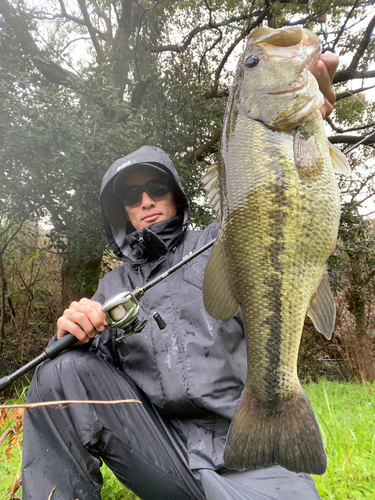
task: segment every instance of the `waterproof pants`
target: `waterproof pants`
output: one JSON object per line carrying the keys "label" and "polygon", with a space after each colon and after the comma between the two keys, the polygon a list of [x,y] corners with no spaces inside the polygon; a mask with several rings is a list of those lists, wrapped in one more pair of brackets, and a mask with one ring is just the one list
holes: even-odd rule
{"label": "waterproof pants", "polygon": [[144,404],[132,403],[111,405],[73,404],[62,407],[39,407],[25,412],[23,450],[23,500],[99,500],[102,481],[100,467],[103,460],[122,483],[144,500],[319,500],[313,479],[309,475],[291,473],[278,466],[251,471],[218,473],[210,469],[189,470],[185,445],[166,419],[162,418],[143,394],[128,377],[91,352],[76,349],[65,352],[53,360],[48,360],[37,368],[28,393],[28,402],[63,400],[105,400],[138,399]]}

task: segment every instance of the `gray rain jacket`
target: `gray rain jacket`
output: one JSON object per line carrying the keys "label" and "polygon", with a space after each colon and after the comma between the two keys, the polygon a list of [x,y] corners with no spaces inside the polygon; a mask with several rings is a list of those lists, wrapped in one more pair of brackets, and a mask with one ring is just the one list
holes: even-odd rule
{"label": "gray rain jacket", "polygon": [[[130,354],[123,358],[115,344],[115,338],[121,334],[121,330],[111,329],[96,337],[91,348],[109,362],[129,375],[161,413],[174,427],[187,446],[190,469],[207,468],[217,469],[223,466],[223,453],[226,435],[244,385],[246,374],[246,350],[241,316],[237,315],[224,324],[208,315],[204,308],[202,294],[202,282],[205,268],[210,251],[208,250],[149,290],[142,299],[140,317],[148,318],[154,311],[158,311],[168,326],[160,331],[155,321],[150,321],[143,331],[127,338],[126,343],[130,349]],[[216,237],[218,224],[213,223],[204,230],[191,231],[187,229],[189,222],[189,205],[178,175],[169,158],[161,149],[145,146],[134,153],[115,162],[109,169],[104,177],[101,191],[101,203],[107,237],[115,253],[124,263],[103,278],[93,299],[103,303],[112,295],[144,285],[180,261],[188,254]],[[140,231],[135,231],[126,220],[124,208],[114,195],[112,188],[115,177],[124,170],[140,162],[152,163],[170,173],[183,200],[179,214],[172,219],[151,225]]]}

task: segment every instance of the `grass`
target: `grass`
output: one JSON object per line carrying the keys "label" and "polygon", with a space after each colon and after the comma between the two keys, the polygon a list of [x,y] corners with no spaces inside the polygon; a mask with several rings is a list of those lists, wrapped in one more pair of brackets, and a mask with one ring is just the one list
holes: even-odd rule
{"label": "grass", "polygon": [[375,384],[360,385],[356,384],[321,381],[319,384],[309,384],[305,389],[311,401],[313,408],[321,429],[328,459],[327,472],[322,476],[314,476],[320,496],[324,499],[375,499]]}
{"label": "grass", "polygon": [[[23,410],[19,409],[0,409],[0,500],[7,500],[13,498],[23,498],[18,494],[20,493],[22,446],[22,438]],[[8,404],[20,404],[25,402],[27,386],[16,399],[5,402]],[[11,495],[14,493],[16,496]]]}
{"label": "grass", "polygon": [[[22,439],[23,409],[0,409],[0,500],[22,499],[21,470],[22,462]],[[108,467],[104,463],[101,469],[103,477],[102,500],[140,500],[130,491],[122,486]],[[6,401],[7,404],[23,404],[26,400],[26,395],[27,387],[20,393],[16,399]],[[5,404],[4,402],[0,402],[0,404]]]}
{"label": "grass", "polygon": [[[327,472],[322,476],[314,476],[320,496],[323,500],[334,499],[375,499],[375,384],[360,385],[352,383],[344,383],[330,382],[322,380],[317,384],[310,384],[305,387],[321,429],[328,458]],[[9,493],[13,487],[14,493],[13,498],[23,498],[19,484],[21,465],[22,435],[22,414],[15,410],[0,410],[0,438],[5,435],[0,447],[0,500],[9,500],[13,497]],[[136,497],[119,483],[105,464],[102,469],[104,484],[102,492],[102,500],[136,500]],[[24,391],[16,400],[8,403],[24,400]]]}

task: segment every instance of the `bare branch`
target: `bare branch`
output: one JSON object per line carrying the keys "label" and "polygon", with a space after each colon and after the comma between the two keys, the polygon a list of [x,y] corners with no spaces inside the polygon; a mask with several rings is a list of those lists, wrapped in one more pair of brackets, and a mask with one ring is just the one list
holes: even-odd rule
{"label": "bare branch", "polygon": [[95,1],[93,0],[93,7],[96,14],[102,19],[103,19],[106,26],[106,28],[108,35],[108,41],[112,42],[113,36],[112,24],[110,19],[105,12],[100,9]]}
{"label": "bare branch", "polygon": [[[58,0],[59,3],[61,8],[61,14],[57,14],[51,17],[51,20],[58,18],[65,18],[73,22],[82,26],[86,26],[86,22],[85,20],[78,17],[72,15],[67,13],[63,0]],[[102,33],[101,31],[94,27],[92,27],[95,32],[101,39],[105,40],[109,39],[106,33]]]}
{"label": "bare branch", "polygon": [[8,226],[1,232],[0,233],[0,238],[10,230],[16,223],[17,222],[13,221],[11,222],[10,222]]}
{"label": "bare branch", "polygon": [[[371,193],[366,196],[366,197],[361,199],[360,201],[356,202],[358,205],[359,206],[369,199],[373,197],[374,195],[374,194],[372,191]],[[360,193],[356,193],[353,197],[352,199],[353,199]],[[366,182],[363,184],[366,185]]]}
{"label": "bare branch", "polygon": [[221,130],[217,130],[213,135],[210,141],[204,145],[199,146],[192,151],[185,154],[184,159],[184,163],[188,165],[193,163],[195,161],[201,161],[209,154],[216,152],[218,147],[218,142],[220,138],[221,134]]}
{"label": "bare branch", "polygon": [[161,0],[161,2],[158,1],[160,0],[156,0],[156,1],[155,5],[149,8],[145,8],[142,12],[139,22],[136,40],[134,48],[134,60],[136,68],[137,74],[139,74],[138,59],[137,53],[137,49],[139,41],[140,33],[144,16],[146,15],[146,13],[152,10],[165,0]]}
{"label": "bare branch", "polygon": [[78,41],[83,40],[90,40],[90,37],[78,37],[80,38],[76,38],[68,42],[62,50],[58,53],[60,57],[61,56],[69,46]]}
{"label": "bare branch", "polygon": [[101,47],[96,36],[95,30],[90,20],[86,5],[85,0],[77,0],[83,16],[85,23],[86,28],[87,28],[94,46],[94,47],[99,58],[103,58],[103,52]]}
{"label": "bare branch", "polygon": [[204,98],[207,99],[215,97],[222,97],[228,95],[228,92],[224,92],[220,94],[217,91],[222,70],[230,55],[239,43],[256,27],[260,25],[267,14],[265,9],[259,16],[254,23],[248,26],[246,30],[238,36],[228,49],[224,55],[215,73],[215,78],[212,90],[204,95]]}
{"label": "bare branch", "polygon": [[22,14],[18,14],[12,5],[6,0],[0,0],[0,12],[4,17],[6,21],[12,29],[17,40],[26,54],[30,54],[32,60],[36,67],[45,78],[52,83],[60,84],[66,86],[77,86],[77,84],[81,83],[81,79],[78,76],[46,58],[41,50],[37,46],[29,31],[29,28],[25,18]]}
{"label": "bare branch", "polygon": [[9,237],[7,241],[4,245],[0,251],[2,253],[4,253],[9,244],[13,241],[21,229],[25,221],[25,219],[24,219],[20,222],[19,226],[13,234]]}
{"label": "bare branch", "polygon": [[360,60],[362,58],[365,51],[368,46],[369,43],[375,26],[375,14],[374,16],[371,20],[366,29],[364,35],[355,55],[354,56],[348,68],[349,71],[356,71]]}
{"label": "bare branch", "polygon": [[204,0],[205,5],[209,12],[209,25],[211,25],[213,29],[214,30],[218,31],[218,36],[214,42],[210,47],[205,49],[200,59],[198,70],[198,81],[200,81],[201,71],[204,59],[205,59],[207,53],[213,50],[217,44],[221,41],[223,37],[223,33],[222,32],[219,28],[215,28],[212,21],[212,17],[213,9],[208,5],[207,0]]}
{"label": "bare branch", "polygon": [[343,33],[345,29],[348,22],[354,13],[360,1],[361,0],[356,0],[356,1],[352,8],[348,14],[345,20],[345,21],[341,27],[339,32],[330,50],[333,52],[334,52],[335,48]]}
{"label": "bare branch", "polygon": [[[202,26],[199,26],[193,29],[185,39],[182,45],[175,44],[165,45],[152,49],[152,52],[157,53],[170,51],[180,53],[184,52],[190,44],[196,35],[205,31],[214,28],[219,28],[225,26],[254,17],[260,14],[264,20],[264,11],[251,14],[247,14],[242,16],[234,16],[228,19],[218,23],[213,23],[211,26],[209,23]],[[246,30],[247,34],[250,31]],[[258,25],[259,23],[255,24]]]}
{"label": "bare branch", "polygon": [[367,87],[363,87],[353,90],[350,91],[348,90],[344,92],[336,94],[336,102],[341,99],[349,97],[358,93],[361,93],[374,88],[375,86],[374,84],[373,86]]}
{"label": "bare branch", "polygon": [[[375,172],[373,172],[367,176],[359,183],[359,187],[358,187],[354,190],[354,194],[352,195],[352,199],[353,201],[360,192],[361,194],[362,189],[375,177]],[[361,200],[361,204],[362,203],[372,196],[373,196],[373,193],[372,193],[365,198]]]}
{"label": "bare branch", "polygon": [[347,129],[343,129],[338,127],[336,127],[331,118],[328,117],[326,120],[333,130],[339,133],[346,133],[354,131],[363,130],[368,129],[366,128],[374,127],[375,125],[375,123],[371,123],[369,124],[351,128]]}
{"label": "bare branch", "polygon": [[22,408],[31,409],[39,407],[50,406],[63,407],[69,404],[97,404],[110,405],[132,403],[136,403],[143,404],[140,400],[134,399],[126,399],[122,400],[60,400],[43,402],[33,403],[18,404],[4,405],[0,405],[0,409],[15,408]]}
{"label": "bare branch", "polygon": [[[353,145],[358,143],[362,138],[357,136],[349,135],[338,135],[336,136],[332,136],[328,138],[331,143],[334,144],[348,144]],[[371,145],[375,143],[375,138],[373,137],[374,138],[369,138],[365,141],[364,141],[363,145]]]}
{"label": "bare branch", "polygon": [[347,82],[347,81],[355,79],[359,79],[374,78],[375,76],[375,71],[363,72],[359,72],[351,71],[348,67],[347,69],[337,72],[334,78],[333,82],[334,84],[339,83]]}
{"label": "bare branch", "polygon": [[375,211],[371,211],[371,212],[364,214],[363,213],[363,217],[365,217],[366,218],[375,213]]}
{"label": "bare branch", "polygon": [[[375,138],[375,133],[374,131],[369,134],[365,136],[358,141],[351,147],[349,149],[345,150],[345,153],[348,153],[352,151],[352,150],[360,145],[364,144],[370,140],[371,139]],[[372,143],[374,142],[373,140]]]}

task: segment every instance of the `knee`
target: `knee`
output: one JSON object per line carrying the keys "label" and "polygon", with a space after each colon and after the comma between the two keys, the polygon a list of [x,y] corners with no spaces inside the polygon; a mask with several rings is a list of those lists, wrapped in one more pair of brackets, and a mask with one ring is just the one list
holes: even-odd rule
{"label": "knee", "polygon": [[67,386],[71,387],[72,376],[77,379],[85,376],[89,370],[88,366],[96,362],[97,356],[89,351],[81,349],[72,349],[62,353],[53,359],[48,359],[38,366],[32,379],[27,398],[28,402],[44,401],[48,401],[60,399],[65,399]]}

